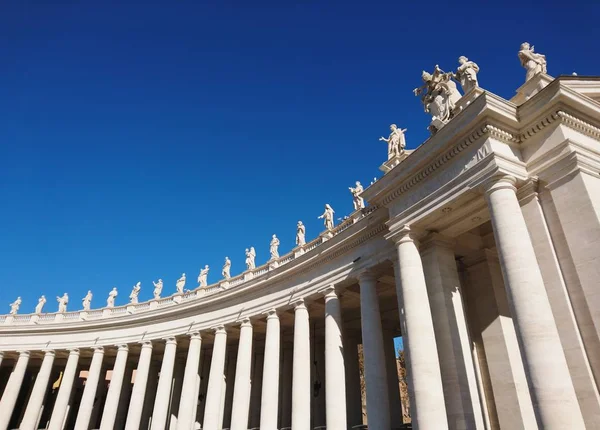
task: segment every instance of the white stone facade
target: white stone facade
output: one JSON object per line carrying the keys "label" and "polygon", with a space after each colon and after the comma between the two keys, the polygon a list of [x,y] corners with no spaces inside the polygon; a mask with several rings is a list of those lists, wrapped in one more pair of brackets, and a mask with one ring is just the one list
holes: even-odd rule
{"label": "white stone facade", "polygon": [[[0,429],[68,429],[245,429],[342,430],[368,423],[369,430],[401,429],[402,417],[392,338],[403,335],[413,428],[425,430],[496,429],[600,429],[600,288],[600,77],[551,77],[539,72],[528,79],[511,101],[475,87],[457,102],[458,112],[426,141],[360,194],[369,205],[320,236],[265,264],[215,284],[147,302],[84,311],[0,316]],[[357,347],[363,345],[366,415],[362,414]]]}

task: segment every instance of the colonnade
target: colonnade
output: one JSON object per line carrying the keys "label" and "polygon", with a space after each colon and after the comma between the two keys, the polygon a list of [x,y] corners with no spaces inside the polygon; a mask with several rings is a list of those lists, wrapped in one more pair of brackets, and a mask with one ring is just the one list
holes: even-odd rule
{"label": "colonnade", "polygon": [[[419,428],[440,430],[452,428],[484,429],[487,412],[475,362],[471,353],[472,346],[452,241],[432,233],[419,242],[413,229],[406,225],[392,226],[387,237],[395,243],[397,253],[394,268],[400,323],[404,343],[412,418]],[[310,316],[305,299],[293,301],[293,346],[291,358],[281,342],[280,309],[271,309],[262,315],[211,328],[213,340],[202,425],[205,430],[222,429],[225,418],[226,389],[233,383],[229,421],[231,430],[246,430],[249,426],[253,396],[260,399],[259,429],[270,430],[287,427],[279,414],[289,414],[292,430],[311,429],[312,397]],[[541,429],[585,428],[533,247],[517,197],[514,178],[500,177],[486,183],[482,191],[488,206],[506,292],[523,361],[536,421]],[[189,340],[180,387],[174,385],[179,338],[173,336],[141,343],[134,384],[129,398],[124,429],[140,429],[145,405],[152,404],[149,428],[183,430],[197,428],[198,402],[202,377],[200,370],[204,338],[209,331],[192,331],[186,334]],[[368,425],[371,430],[388,430],[398,424],[393,412],[401,407],[392,394],[398,379],[390,378],[391,368],[386,352],[376,274],[368,269],[363,269],[356,275],[360,291],[360,320],[362,337]],[[343,430],[360,423],[348,421],[356,419],[356,386],[347,387],[348,375],[357,373],[358,365],[348,360],[339,291],[330,285],[318,292],[324,303],[325,425],[328,430]],[[114,430],[123,398],[123,385],[128,375],[129,345],[119,345],[100,421],[100,430]],[[56,351],[46,350],[20,424],[20,430],[37,429],[41,408],[55,363]],[[103,369],[104,347],[94,347],[89,372],[75,421],[75,430],[89,430]],[[48,426],[53,430],[64,428],[80,356],[80,349],[70,349]],[[21,351],[0,401],[0,430],[7,430],[31,356],[29,351]],[[253,378],[254,320],[267,318],[259,395]],[[234,381],[228,380],[227,351],[228,335],[234,327],[239,329]],[[153,348],[159,342],[165,343],[155,393],[148,390]],[[174,420],[171,405],[178,403],[178,413]],[[291,369],[290,393],[284,392]]]}

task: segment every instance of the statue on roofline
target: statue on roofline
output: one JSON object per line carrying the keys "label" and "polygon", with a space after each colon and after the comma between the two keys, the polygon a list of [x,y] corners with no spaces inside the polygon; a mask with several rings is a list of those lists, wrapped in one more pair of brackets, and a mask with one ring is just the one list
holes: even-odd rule
{"label": "statue on roofline", "polygon": [[541,54],[535,52],[534,46],[530,46],[529,42],[525,42],[521,44],[520,50],[518,54],[521,64],[526,70],[526,81],[531,79],[538,74],[543,73],[547,73],[547,63],[545,55]]}
{"label": "statue on roofline", "polygon": [[454,115],[454,109],[458,100],[462,97],[453,80],[453,73],[447,73],[442,70],[436,64],[433,74],[423,71],[422,74],[423,85],[413,90],[415,96],[421,96],[421,101],[424,107],[425,111],[432,115],[432,120],[429,129],[433,135],[448,122]]}

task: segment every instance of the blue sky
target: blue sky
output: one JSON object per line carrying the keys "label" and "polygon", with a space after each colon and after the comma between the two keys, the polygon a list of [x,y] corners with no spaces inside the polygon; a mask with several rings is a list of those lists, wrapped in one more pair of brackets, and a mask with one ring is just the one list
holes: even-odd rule
{"label": "blue sky", "polygon": [[323,229],[319,216],[326,202],[332,205],[338,218],[351,212],[352,202],[347,188],[359,180],[368,185],[387,156],[385,143],[377,141],[392,122],[408,128],[407,146],[414,147],[427,138],[427,116],[411,90],[420,84],[421,69],[455,70],[460,54],[480,64],[479,85],[509,99],[526,76],[516,56],[521,41],[530,41],[548,58],[550,74],[598,74],[597,31],[598,4],[570,2],[568,7],[529,3],[313,2],[105,2],[91,1],[35,2],[3,1],[0,17],[0,281],[0,310],[8,312],[8,304],[21,294],[23,313],[32,311],[41,293],[50,298],[46,310],[55,310],[54,296],[69,292],[71,310],[78,309],[88,288],[94,292],[93,308],[103,305],[111,287],[119,287],[118,304],[124,304],[134,283],[142,281],[141,299],[151,298],[152,280],[163,278],[166,292],[175,291],[175,280],[185,271],[192,287],[202,265],[210,264],[209,282],[217,282],[225,255],[232,259],[232,275],[243,271],[245,247],[255,246],[259,265],[267,260],[270,235],[278,234],[283,254],[293,247],[296,221],[303,220],[310,240]]}

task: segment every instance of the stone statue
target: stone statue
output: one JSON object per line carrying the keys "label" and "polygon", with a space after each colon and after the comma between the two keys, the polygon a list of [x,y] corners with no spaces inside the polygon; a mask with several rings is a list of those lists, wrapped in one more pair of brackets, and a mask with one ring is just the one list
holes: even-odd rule
{"label": "stone statue", "polygon": [[359,181],[356,182],[356,186],[355,188],[351,187],[349,187],[350,192],[352,193],[353,199],[354,211],[359,210],[364,208],[365,207],[364,203],[364,199],[359,195],[365,190]]}
{"label": "stone statue", "polygon": [[547,73],[547,63],[545,55],[534,52],[534,46],[530,46],[529,42],[525,42],[521,44],[520,50],[518,54],[521,64],[526,70],[526,82],[532,78],[536,75],[542,73]]}
{"label": "stone statue", "polygon": [[245,250],[246,259],[245,261],[247,269],[248,270],[256,269],[255,268],[255,261],[256,253],[253,247],[251,247],[250,250],[248,249]]}
{"label": "stone statue", "polygon": [[153,295],[155,300],[161,299],[160,298],[163,287],[163,281],[164,280],[160,279],[156,283],[153,281],[154,288]]}
{"label": "stone statue", "polygon": [[22,302],[22,301],[21,297],[18,297],[15,302],[11,303],[10,306],[10,315],[16,315],[19,309]]}
{"label": "stone statue", "polygon": [[324,219],[324,225],[327,230],[332,230],[334,227],[334,211],[329,204],[326,204],[324,213],[320,216],[319,215],[318,219]]}
{"label": "stone statue", "polygon": [[457,70],[454,76],[460,83],[463,90],[464,94],[466,94],[474,88],[478,87],[478,83],[477,74],[479,72],[479,68],[477,64],[471,61],[469,61],[467,57],[461,56],[458,60],[460,65]]}
{"label": "stone statue", "polygon": [[131,305],[132,304],[137,304],[138,302],[138,298],[141,288],[141,282],[138,282],[132,289],[132,291],[129,296]]}
{"label": "stone statue", "polygon": [[230,277],[231,262],[229,258],[227,257],[225,257],[225,262],[222,271],[222,275],[225,280],[226,280],[230,279],[231,275]]}
{"label": "stone statue", "polygon": [[67,293],[64,293],[62,297],[57,297],[58,307],[58,311],[59,313],[63,313],[67,311],[67,306],[69,298]]}
{"label": "stone statue", "polygon": [[270,243],[270,257],[273,261],[273,259],[278,259],[279,255],[278,248],[280,244],[279,240],[275,234],[273,234],[272,239]]}
{"label": "stone statue", "polygon": [[388,138],[382,137],[379,138],[380,141],[384,141],[388,143],[388,160],[401,155],[404,151],[406,145],[404,133],[408,130],[406,129],[399,129],[396,124],[391,124],[390,127],[391,132]]}
{"label": "stone statue", "polygon": [[116,287],[112,287],[114,288],[109,292],[109,295],[107,299],[107,307],[110,308],[114,307],[115,301],[116,296],[117,298],[118,292]]}
{"label": "stone statue", "polygon": [[297,225],[296,244],[298,246],[302,246],[306,244],[305,238],[305,234],[306,232],[305,227],[301,221],[298,221]]}
{"label": "stone statue", "polygon": [[207,265],[205,265],[204,269],[201,269],[201,270],[198,277],[198,282],[200,287],[206,287],[207,285],[207,279],[209,271],[209,266]]}
{"label": "stone statue", "polygon": [[83,310],[85,311],[89,311],[91,307],[91,303],[92,299],[93,296],[91,291],[89,289],[86,295],[82,300]]}
{"label": "stone statue", "polygon": [[43,306],[45,305],[46,301],[46,299],[44,295],[43,295],[38,299],[38,303],[35,308],[35,313],[37,314],[41,314],[42,312]]}
{"label": "stone statue", "polygon": [[178,294],[183,294],[184,290],[184,287],[186,283],[186,276],[184,272],[181,277],[177,280],[176,285],[176,289]]}
{"label": "stone statue", "polygon": [[415,96],[421,95],[421,100],[423,104],[425,111],[432,115],[432,120],[429,129],[432,134],[436,132],[446,124],[454,115],[454,110],[456,103],[461,97],[461,95],[452,79],[453,74],[443,72],[436,64],[433,74],[423,71],[422,78],[424,85],[413,90]]}

